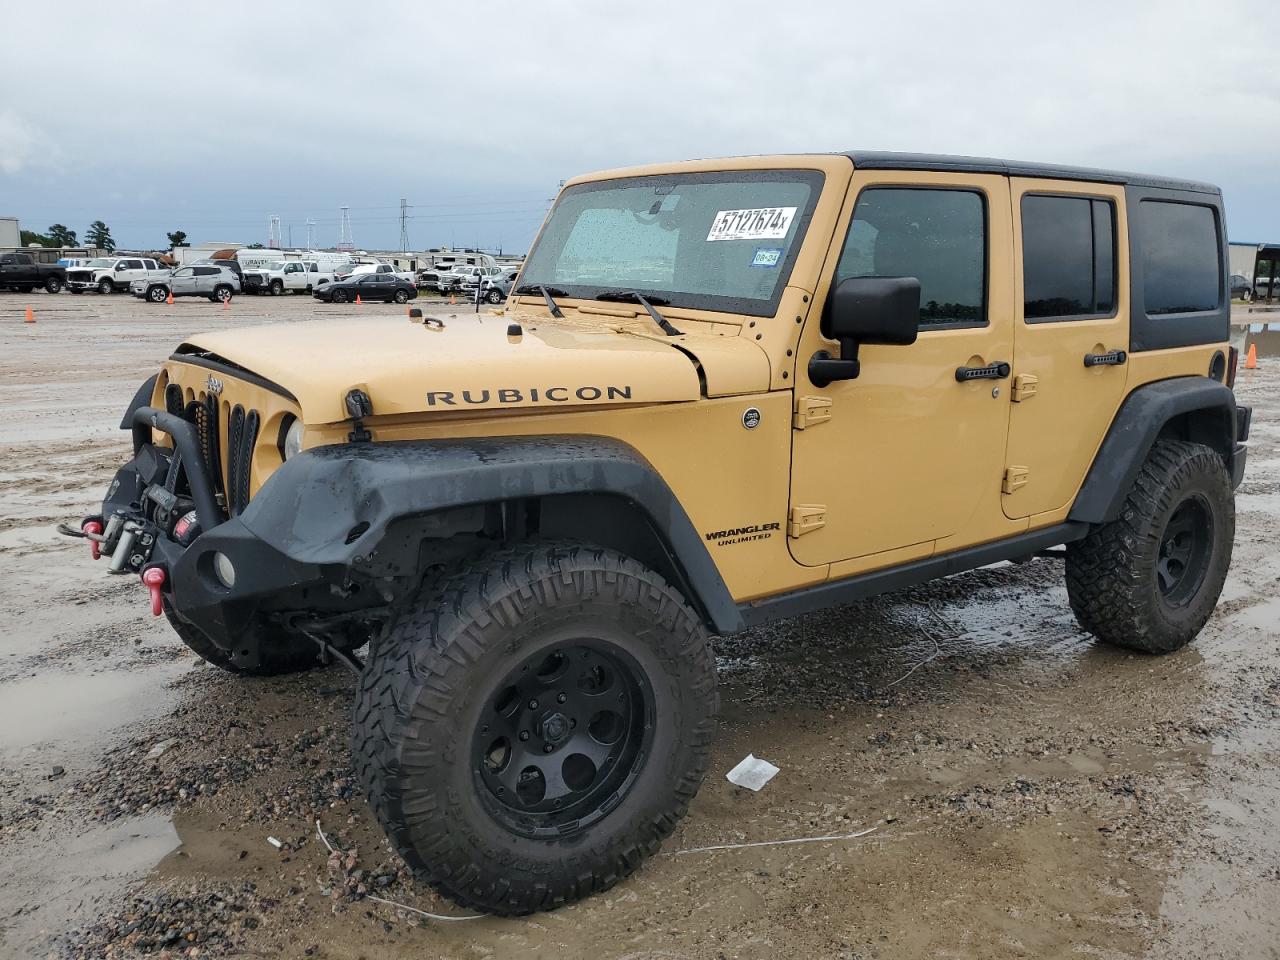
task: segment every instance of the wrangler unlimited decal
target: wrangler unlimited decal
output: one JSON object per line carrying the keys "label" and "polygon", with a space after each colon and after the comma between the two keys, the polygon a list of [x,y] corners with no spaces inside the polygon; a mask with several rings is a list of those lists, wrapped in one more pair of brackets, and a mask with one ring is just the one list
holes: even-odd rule
{"label": "wrangler unlimited decal", "polygon": [[495,400],[499,403],[543,402],[567,402],[573,397],[581,401],[616,400],[630,400],[632,396],[632,386],[609,386],[604,387],[592,386],[569,387],[559,386],[545,388],[503,388],[492,391],[487,389],[473,391],[465,390],[457,394],[452,391],[431,391],[427,393],[427,406],[443,405],[454,406],[460,404],[483,405]]}
{"label": "wrangler unlimited decal", "polygon": [[704,534],[707,541],[715,542],[717,546],[721,546],[766,539],[772,537],[772,531],[777,531],[781,528],[779,523],[773,522],[711,532]]}

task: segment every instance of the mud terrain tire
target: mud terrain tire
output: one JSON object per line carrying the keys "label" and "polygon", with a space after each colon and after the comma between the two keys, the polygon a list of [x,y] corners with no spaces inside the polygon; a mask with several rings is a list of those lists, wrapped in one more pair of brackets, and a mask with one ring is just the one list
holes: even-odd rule
{"label": "mud terrain tire", "polygon": [[[368,797],[389,838],[420,880],[465,907],[511,916],[552,908],[610,888],[655,853],[686,811],[706,772],[718,705],[714,659],[700,619],[680,594],[657,574],[625,555],[581,543],[526,543],[483,555],[431,583],[401,610],[373,646],[354,706],[354,757]],[[595,740],[598,719],[616,708],[623,729],[606,749]],[[579,748],[602,757],[582,786],[569,786]],[[495,773],[493,737],[510,734],[504,766]],[[524,787],[540,783],[548,787],[541,799],[525,798]],[[518,776],[518,784],[505,794],[495,778]]]}
{"label": "mud terrain tire", "polygon": [[263,649],[263,662],[252,668],[241,667],[233,663],[229,654],[217,646],[198,628],[177,616],[166,601],[164,608],[165,615],[171,626],[186,645],[203,660],[230,673],[247,676],[273,676],[300,672],[322,665],[319,655],[319,650],[315,643],[305,638],[282,635],[278,642],[265,645]]}
{"label": "mud terrain tire", "polygon": [[1221,456],[1205,445],[1180,441],[1159,441],[1148,455],[1117,518],[1067,547],[1066,580],[1070,604],[1080,626],[1106,643],[1152,654],[1174,652],[1195,638],[1212,613],[1222,589],[1231,558],[1235,519],[1233,490]]}

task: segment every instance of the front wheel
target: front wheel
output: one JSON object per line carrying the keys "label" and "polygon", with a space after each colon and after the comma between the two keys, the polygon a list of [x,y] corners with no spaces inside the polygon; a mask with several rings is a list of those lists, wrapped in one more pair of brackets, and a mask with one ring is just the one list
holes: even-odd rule
{"label": "front wheel", "polygon": [[556,907],[610,887],[655,853],[687,809],[706,771],[718,704],[714,660],[703,626],[684,598],[659,575],[624,555],[589,545],[528,543],[480,557],[450,577],[438,580],[402,609],[373,648],[355,699],[354,756],[370,802],[391,841],[419,878],[463,906],[504,914],[522,914]]}
{"label": "front wheel", "polygon": [[486,296],[487,302],[495,305],[501,303],[503,298],[501,291],[495,288],[489,290]]}
{"label": "front wheel", "polygon": [[108,278],[102,278],[97,285],[97,290],[100,295],[107,295],[113,293],[115,288],[112,280]]}
{"label": "front wheel", "polygon": [[269,292],[271,296],[280,296],[283,292],[283,283],[278,280],[273,280],[269,286]]}
{"label": "front wheel", "polygon": [[344,303],[348,302],[348,294],[346,290],[334,290],[332,293],[331,302],[336,303]]}
{"label": "front wheel", "polygon": [[1234,494],[1222,456],[1203,444],[1167,440],[1158,442],[1147,457],[1116,520],[1096,528],[1084,539],[1068,546],[1066,566],[1068,597],[1079,624],[1104,642],[1147,653],[1169,653],[1193,641],[1212,613],[1225,582],[1234,540]]}

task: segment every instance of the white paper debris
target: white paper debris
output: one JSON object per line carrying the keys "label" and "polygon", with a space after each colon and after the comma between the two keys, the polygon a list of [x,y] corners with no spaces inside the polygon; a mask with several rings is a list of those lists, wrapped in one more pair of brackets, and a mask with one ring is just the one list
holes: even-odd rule
{"label": "white paper debris", "polygon": [[283,846],[282,841],[274,837],[269,836],[266,841],[279,850]]}
{"label": "white paper debris", "polygon": [[731,783],[754,791],[758,791],[780,772],[780,768],[764,760],[749,754],[727,774],[727,778]]}
{"label": "white paper debris", "polygon": [[146,755],[146,759],[157,759],[174,746],[178,744],[178,739],[173,738],[161,741],[157,743],[150,749]]}

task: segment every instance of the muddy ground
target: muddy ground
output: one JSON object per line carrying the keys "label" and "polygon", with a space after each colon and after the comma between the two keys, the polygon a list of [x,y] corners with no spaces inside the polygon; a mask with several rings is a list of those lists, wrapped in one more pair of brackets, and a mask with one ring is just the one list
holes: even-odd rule
{"label": "muddy ground", "polygon": [[[1193,649],[1155,659],[1095,646],[1071,618],[1058,559],[992,568],[718,641],[725,710],[711,773],[685,821],[657,858],[604,896],[530,919],[429,920],[369,896],[451,916],[464,912],[411,883],[374,824],[347,765],[351,675],[336,667],[281,679],[239,679],[202,664],[146,609],[142,589],[91,564],[85,544],[58,538],[52,526],[90,511],[128,447],[117,421],[132,392],[187,331],[338,312],[301,298],[238,299],[227,312],[202,301],[153,306],[125,297],[0,295],[0,937],[0,957],[207,956],[355,958],[643,958],[1276,957],[1280,941],[1280,358],[1241,378],[1237,391],[1257,411],[1231,575],[1220,608]],[[782,772],[757,795],[730,785],[723,775],[749,751],[777,763]],[[685,853],[714,845],[859,833],[858,839]],[[21,322],[28,299],[38,322]],[[317,818],[336,854],[316,834]]]}

